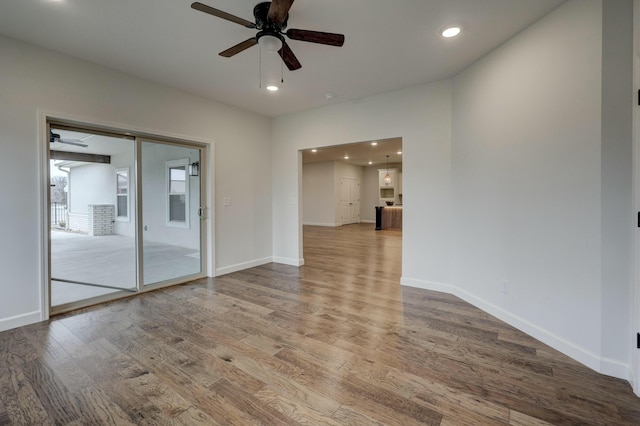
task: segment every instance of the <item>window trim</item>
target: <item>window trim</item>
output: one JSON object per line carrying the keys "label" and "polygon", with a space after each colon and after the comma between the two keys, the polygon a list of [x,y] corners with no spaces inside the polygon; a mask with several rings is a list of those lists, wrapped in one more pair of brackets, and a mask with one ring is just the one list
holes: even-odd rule
{"label": "window trim", "polygon": [[[189,158],[182,159],[165,161],[165,193],[166,215],[166,226],[171,227],[190,228],[190,198],[189,193],[190,186],[188,170]],[[184,167],[185,175],[185,221],[176,221],[170,219],[170,196],[175,194],[170,194],[170,180],[171,182],[170,169],[176,167]]]}
{"label": "window trim", "polygon": [[[130,205],[130,194],[131,188],[130,171],[128,167],[118,168],[115,171],[116,181],[115,196],[116,194],[115,213],[115,220],[121,222],[131,222]],[[127,182],[126,195],[118,194],[118,176],[124,173],[126,176]],[[125,197],[126,201],[126,216],[119,216],[119,205],[118,203],[119,197]]]}

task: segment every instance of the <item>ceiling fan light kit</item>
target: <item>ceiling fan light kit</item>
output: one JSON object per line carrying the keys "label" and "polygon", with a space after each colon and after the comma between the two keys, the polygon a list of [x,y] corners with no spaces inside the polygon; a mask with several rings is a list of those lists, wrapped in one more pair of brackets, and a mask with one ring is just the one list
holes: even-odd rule
{"label": "ceiling fan light kit", "polygon": [[272,53],[276,53],[281,49],[283,45],[283,41],[281,36],[279,37],[269,34],[260,31],[256,37],[261,48],[267,52]]}
{"label": "ceiling fan light kit", "polygon": [[278,52],[284,63],[290,71],[299,70],[302,66],[285,40],[284,36],[292,40],[335,46],[343,46],[345,38],[343,34],[330,33],[299,29],[289,29],[285,32],[288,23],[289,13],[293,0],[274,0],[270,2],[257,3],[253,11],[255,23],[198,2],[191,3],[191,8],[243,26],[247,28],[260,30],[255,36],[239,43],[219,53],[222,57],[231,57],[257,44],[269,52]]}

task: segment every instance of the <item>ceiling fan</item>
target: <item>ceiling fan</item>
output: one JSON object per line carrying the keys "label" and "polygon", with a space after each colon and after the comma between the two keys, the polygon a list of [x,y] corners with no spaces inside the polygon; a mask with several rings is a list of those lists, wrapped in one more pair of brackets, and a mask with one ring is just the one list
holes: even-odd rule
{"label": "ceiling fan", "polygon": [[191,7],[196,10],[233,22],[248,28],[259,30],[256,35],[219,53],[222,57],[231,57],[257,44],[264,45],[269,50],[278,53],[289,70],[293,71],[302,68],[300,63],[283,37],[285,34],[289,39],[335,46],[342,46],[345,38],[343,34],[331,33],[298,29],[289,29],[285,31],[289,15],[288,13],[294,0],[273,0],[269,2],[263,2],[256,5],[253,12],[255,23],[203,4],[198,2],[192,3]]}
{"label": "ceiling fan", "polygon": [[60,134],[54,133],[50,129],[50,143],[58,143],[72,145],[86,148],[88,145],[84,143],[83,142],[82,140],[74,139],[65,139],[61,138]]}

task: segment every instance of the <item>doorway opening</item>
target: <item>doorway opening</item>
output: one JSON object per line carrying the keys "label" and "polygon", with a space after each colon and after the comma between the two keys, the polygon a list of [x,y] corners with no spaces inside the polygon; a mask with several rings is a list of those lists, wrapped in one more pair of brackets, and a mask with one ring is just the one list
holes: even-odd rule
{"label": "doorway opening", "polygon": [[[344,245],[361,254],[353,259],[359,263],[384,264],[386,270],[401,275],[402,205],[402,137],[302,150],[302,218],[303,257],[306,265],[312,265],[314,261],[322,262],[322,250],[339,250],[338,245]],[[376,225],[376,212],[385,211],[382,224]]]}
{"label": "doorway opening", "polygon": [[181,141],[170,141],[121,132],[111,132],[51,121],[47,123],[49,142],[47,169],[49,180],[47,219],[49,240],[48,272],[49,282],[49,312],[55,314],[162,286],[171,285],[205,276],[204,252],[205,244],[203,205],[205,191],[203,182],[205,145]]}

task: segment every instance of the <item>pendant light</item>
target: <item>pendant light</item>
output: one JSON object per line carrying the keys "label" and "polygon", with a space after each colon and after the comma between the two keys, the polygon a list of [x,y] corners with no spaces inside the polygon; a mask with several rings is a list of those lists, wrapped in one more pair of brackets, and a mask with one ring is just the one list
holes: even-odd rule
{"label": "pendant light", "polygon": [[389,155],[386,155],[387,162],[386,173],[383,180],[386,185],[389,185],[391,182],[391,177],[389,173],[388,168]]}

